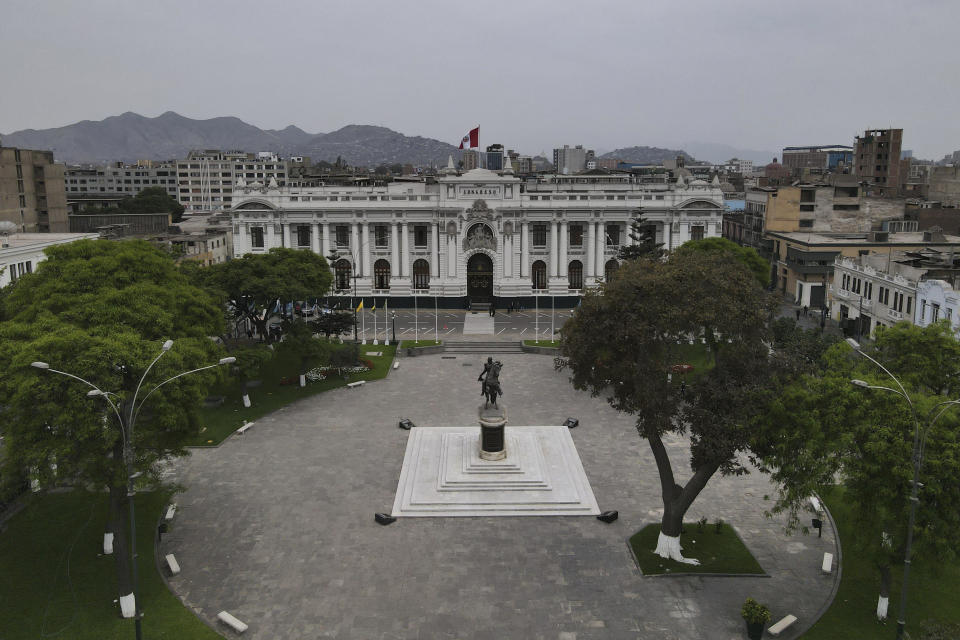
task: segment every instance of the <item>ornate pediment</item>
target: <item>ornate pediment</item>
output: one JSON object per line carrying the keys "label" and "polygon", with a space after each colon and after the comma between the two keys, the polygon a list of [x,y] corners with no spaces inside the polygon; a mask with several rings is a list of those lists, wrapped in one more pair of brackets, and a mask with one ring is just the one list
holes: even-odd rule
{"label": "ornate pediment", "polygon": [[468,220],[475,219],[480,219],[489,220],[493,219],[493,210],[489,208],[484,199],[475,200],[470,208],[466,210],[466,217]]}

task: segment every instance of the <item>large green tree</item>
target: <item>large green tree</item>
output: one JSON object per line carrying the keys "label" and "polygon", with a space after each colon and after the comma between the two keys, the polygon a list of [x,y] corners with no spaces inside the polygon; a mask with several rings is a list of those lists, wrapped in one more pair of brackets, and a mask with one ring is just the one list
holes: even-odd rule
{"label": "large green tree", "polygon": [[[851,505],[854,525],[843,535],[873,559],[878,571],[878,617],[885,618],[892,577],[891,567],[901,563],[904,557],[913,470],[914,415],[905,399],[891,391],[863,389],[850,383],[855,379],[899,391],[899,386],[878,367],[842,342],[826,351],[820,371],[797,380],[772,399],[757,426],[754,449],[781,488],[774,511],[789,513],[792,526],[799,526],[800,508],[808,496],[840,482],[844,488],[843,499]],[[913,550],[916,560],[933,559],[939,563],[956,557],[960,535],[960,409],[940,403],[960,397],[960,344],[945,321],[922,329],[905,322],[879,331],[875,345],[863,350],[882,364],[901,381],[915,409],[921,431],[928,429],[924,453]]]}
{"label": "large green tree", "polygon": [[132,197],[124,198],[114,207],[104,210],[92,210],[83,213],[98,214],[115,212],[122,213],[171,213],[171,222],[176,223],[182,220],[184,208],[175,198],[169,195],[164,187],[149,187],[142,190]]}
{"label": "large green tree", "polygon": [[[763,342],[768,336],[768,325],[775,303],[745,266],[724,253],[690,251],[673,254],[663,261],[638,259],[625,262],[614,279],[588,292],[573,317],[565,324],[561,347],[569,362],[574,387],[605,396],[615,409],[636,416],[636,430],[649,442],[659,473],[664,511],[656,553],[682,561],[680,537],[684,514],[715,473],[737,474],[746,472],[738,454],[748,448],[750,419],[758,404],[757,397],[767,393],[776,369]],[[683,391],[667,378],[672,365],[682,361],[679,348],[692,338],[705,343],[716,363]],[[670,434],[689,436],[691,475],[684,485],[679,483],[663,439]]]}
{"label": "large green tree", "polygon": [[[240,258],[209,266],[197,272],[209,288],[218,292],[237,324],[247,319],[256,326],[260,335],[269,340],[267,328],[271,319],[282,315],[280,310],[288,302],[310,300],[324,296],[332,284],[332,274],[325,258],[310,251],[281,248],[274,248],[264,254],[247,254]],[[278,300],[281,304],[279,309],[275,306]]]}
{"label": "large green tree", "polygon": [[[154,478],[159,462],[185,453],[185,442],[200,430],[194,413],[217,369],[186,376],[158,388],[158,383],[182,372],[216,363],[222,354],[210,337],[221,332],[222,315],[214,299],[204,290],[191,284],[167,255],[143,241],[81,241],[46,249],[48,258],[33,272],[8,287],[0,298],[0,402],[5,407],[3,429],[8,447],[4,465],[29,471],[44,486],[63,483],[106,489],[109,502],[108,531],[113,534],[121,608],[133,605],[126,520],[128,468]],[[124,434],[116,414],[102,396],[88,396],[91,387],[73,378],[31,367],[33,361],[47,362],[50,368],[83,377],[99,389],[116,394],[108,396],[128,420],[135,389],[154,357],[163,352],[140,391],[140,399],[150,394],[137,419],[134,434]],[[160,351],[166,339],[175,341],[169,351]]]}
{"label": "large green tree", "polygon": [[725,256],[730,259],[739,261],[751,271],[762,287],[769,286],[771,265],[761,257],[754,248],[741,246],[725,238],[719,237],[712,237],[699,240],[693,240],[686,242],[674,251],[681,253],[695,252],[700,253],[711,253]]}

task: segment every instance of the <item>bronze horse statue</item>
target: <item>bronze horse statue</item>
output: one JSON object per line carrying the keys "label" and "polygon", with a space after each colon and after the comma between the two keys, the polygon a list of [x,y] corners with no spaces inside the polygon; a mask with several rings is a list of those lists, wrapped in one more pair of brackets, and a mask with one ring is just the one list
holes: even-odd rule
{"label": "bronze horse statue", "polygon": [[486,374],[483,380],[482,393],[485,398],[485,408],[491,404],[497,408],[497,397],[503,395],[499,379],[499,374],[503,366],[501,362],[498,361],[489,363],[485,366],[484,374],[481,374],[481,379]]}

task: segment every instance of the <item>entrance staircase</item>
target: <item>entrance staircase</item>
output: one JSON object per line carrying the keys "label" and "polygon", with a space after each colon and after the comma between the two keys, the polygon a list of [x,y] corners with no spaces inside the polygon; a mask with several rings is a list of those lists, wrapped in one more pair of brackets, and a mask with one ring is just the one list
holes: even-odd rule
{"label": "entrance staircase", "polygon": [[480,356],[485,356],[491,354],[518,353],[523,353],[521,346],[521,342],[517,341],[450,341],[444,340],[444,354],[468,354]]}
{"label": "entrance staircase", "polygon": [[491,303],[487,302],[471,302],[470,309],[472,312],[485,313],[489,313]]}

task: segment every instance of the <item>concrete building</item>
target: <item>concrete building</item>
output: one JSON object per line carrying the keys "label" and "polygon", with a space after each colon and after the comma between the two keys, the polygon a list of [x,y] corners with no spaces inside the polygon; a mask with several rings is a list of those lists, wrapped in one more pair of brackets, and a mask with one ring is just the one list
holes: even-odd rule
{"label": "concrete building", "polygon": [[502,144],[494,144],[488,146],[486,149],[486,164],[485,168],[492,171],[502,171],[504,167],[503,159],[504,155],[504,148]]}
{"label": "concrete building", "polygon": [[147,162],[135,165],[116,163],[106,166],[71,166],[66,168],[64,177],[68,203],[73,213],[90,207],[111,206],[116,201],[116,197],[133,197],[144,189],[152,187],[162,187],[173,198],[178,198],[177,169],[175,161],[167,162]]}
{"label": "concrete building", "polygon": [[239,152],[224,152],[217,150],[191,151],[186,160],[177,161],[178,198],[186,213],[210,212],[228,209],[232,203],[233,188],[241,179],[249,184],[285,186],[287,177],[286,162],[270,152],[249,153]]}
{"label": "concrete building", "polygon": [[910,232],[892,233],[884,231],[873,231],[862,233],[830,233],[772,232],[767,235],[773,243],[775,286],[782,293],[802,305],[818,308],[824,305],[827,286],[833,277],[835,263],[838,257],[854,258],[872,253],[892,254],[896,252],[934,250],[944,254],[960,249],[960,237],[931,232]]}
{"label": "concrete building", "polygon": [[798,172],[803,169],[817,170],[821,173],[833,172],[840,173],[848,172],[852,165],[853,147],[842,145],[825,145],[821,146],[794,146],[782,148],[782,165],[791,171],[793,175],[802,175]]}
{"label": "concrete building", "polygon": [[66,195],[64,181],[64,165],[55,163],[53,152],[6,147],[0,147],[0,221],[7,221],[16,225],[20,232],[46,232],[63,233],[68,231]]}
{"label": "concrete building", "polygon": [[64,233],[54,232],[34,233],[28,232],[0,236],[0,287],[6,286],[25,275],[33,272],[39,263],[46,259],[45,250],[49,247],[72,242],[82,239],[98,239],[98,233]]}
{"label": "concrete building", "polygon": [[479,168],[480,156],[479,152],[472,149],[468,149],[463,152],[462,156],[463,170],[468,171]]}
{"label": "concrete building", "polygon": [[593,159],[595,153],[591,150],[585,150],[582,145],[577,145],[572,148],[568,145],[564,145],[563,148],[557,148],[553,150],[553,163],[556,173],[566,175],[577,173],[583,171],[587,168],[587,163],[588,159]]}
{"label": "concrete building", "polygon": [[522,180],[508,169],[500,174],[479,168],[459,174],[450,166],[436,180],[389,184],[374,188],[327,187],[307,188],[237,188],[233,209],[234,255],[263,252],[278,246],[307,249],[325,256],[333,256],[336,295],[372,295],[390,297],[390,306],[412,305],[414,295],[435,296],[457,306],[494,301],[501,306],[515,300],[532,307],[535,296],[557,296],[558,304],[572,304],[584,289],[606,278],[619,266],[616,257],[620,245],[631,241],[627,232],[630,222],[640,214],[656,229],[656,238],[669,250],[690,239],[719,236],[724,202],[718,185],[681,178],[675,183],[646,184],[627,174],[541,176]]}
{"label": "concrete building", "polygon": [[148,213],[142,214],[120,213],[97,213],[74,214],[69,216],[70,231],[74,233],[98,232],[104,237],[116,237],[139,236],[166,232],[172,224],[172,216],[168,213]]}
{"label": "concrete building", "polygon": [[898,195],[900,183],[900,161],[903,129],[867,129],[863,136],[856,136],[854,150],[854,161],[855,175],[862,181],[868,182],[868,193],[881,197],[892,197]]}
{"label": "concrete building", "polygon": [[927,196],[930,201],[938,202],[942,206],[955,207],[960,208],[960,166],[943,166],[931,167],[928,176],[929,182]]}

